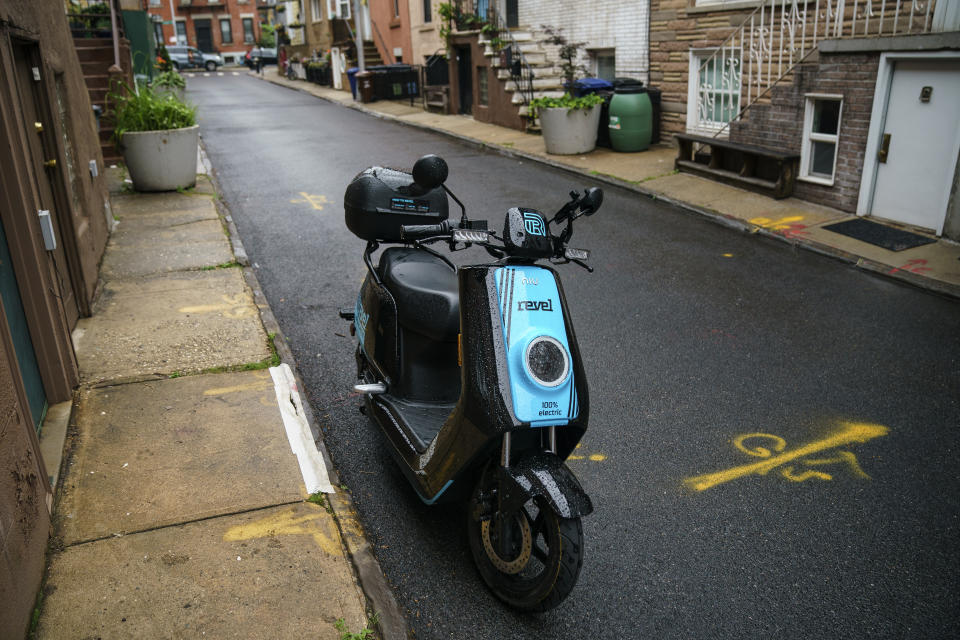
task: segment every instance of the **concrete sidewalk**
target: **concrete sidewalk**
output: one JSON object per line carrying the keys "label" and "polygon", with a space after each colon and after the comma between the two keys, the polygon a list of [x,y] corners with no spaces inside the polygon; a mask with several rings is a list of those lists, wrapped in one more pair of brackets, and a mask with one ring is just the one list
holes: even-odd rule
{"label": "concrete sidewalk", "polygon": [[[323,480],[326,473],[336,482],[324,452],[316,450],[308,409],[300,403],[295,373],[280,360],[291,361],[252,273],[237,262],[228,235],[232,227],[220,216],[210,178],[199,175],[197,187],[180,193],[136,194],[123,189],[122,175],[112,170],[112,204],[117,224],[101,266],[101,287],[92,317],[81,320],[73,336],[82,380],[72,408],[55,508],[55,538],[46,576],[37,638],[148,637],[341,638],[338,623],[353,633],[370,626],[375,612],[380,618],[381,638],[406,637],[402,619],[358,527],[347,495]],[[44,450],[58,450],[48,440]]]}
{"label": "concrete sidewalk", "polygon": [[951,296],[960,297],[960,244],[942,239],[927,245],[895,252],[824,229],[826,225],[855,218],[850,214],[793,198],[778,200],[695,176],[674,172],[675,148],[658,144],[644,153],[620,153],[600,147],[587,155],[561,156],[546,154],[542,137],[490,124],[478,122],[467,116],[438,114],[424,111],[418,102],[384,101],[362,104],[354,101],[350,93],[302,81],[289,81],[272,69],[262,75],[250,74],[278,85],[300,90],[326,100],[415,127],[443,133],[472,144],[495,149],[504,154],[526,158],[635,191],[638,195],[666,201],[730,227],[782,241],[845,261],[855,266]]}

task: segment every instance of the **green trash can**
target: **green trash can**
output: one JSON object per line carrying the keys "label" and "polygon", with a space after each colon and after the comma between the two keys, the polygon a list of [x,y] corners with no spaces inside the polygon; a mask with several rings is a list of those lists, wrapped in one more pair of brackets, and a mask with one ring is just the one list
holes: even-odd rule
{"label": "green trash can", "polygon": [[652,136],[653,122],[652,114],[653,110],[651,100],[644,87],[637,84],[617,86],[610,103],[608,128],[613,149],[620,152],[630,152],[643,151],[649,148]]}

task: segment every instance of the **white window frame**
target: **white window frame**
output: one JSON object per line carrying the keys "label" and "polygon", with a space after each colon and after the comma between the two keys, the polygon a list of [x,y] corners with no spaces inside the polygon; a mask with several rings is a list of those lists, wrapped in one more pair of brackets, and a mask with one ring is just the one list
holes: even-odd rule
{"label": "white window frame", "polygon": [[322,7],[321,0],[311,0],[311,22],[320,22],[322,19]]}
{"label": "white window frame", "polygon": [[[241,28],[243,44],[246,45],[252,44],[256,45],[256,17],[252,14],[240,14],[241,24]],[[246,37],[246,31],[244,21],[249,19],[251,22],[251,39],[249,42]]]}
{"label": "white window frame", "polygon": [[[350,0],[327,0],[328,14],[331,19],[337,18],[347,20],[351,19],[351,5]],[[339,11],[345,8],[346,10],[345,14],[340,14]]]}
{"label": "white window frame", "polygon": [[[833,186],[835,182],[837,161],[839,154],[839,142],[843,111],[843,95],[833,94],[810,93],[804,95],[804,118],[799,175],[798,179],[807,182],[828,186]],[[837,124],[837,134],[814,133],[812,130],[815,104],[818,100],[840,102]],[[812,142],[825,142],[834,144],[834,154],[832,170],[829,178],[816,174],[811,174],[809,166],[812,152]]]}
{"label": "white window frame", "polygon": [[[700,68],[702,63],[716,53],[717,49],[690,49],[688,64],[688,94],[686,120],[686,128],[688,132],[711,135],[721,132],[717,137],[725,140],[729,135],[729,128],[725,122],[717,124],[712,121],[701,122],[699,118],[699,98]],[[739,63],[740,69],[740,75],[736,94],[728,91],[728,95],[736,95],[736,108],[732,110],[737,114],[742,107],[741,103],[742,99],[743,63],[742,58]],[[717,90],[718,94],[723,90]]]}

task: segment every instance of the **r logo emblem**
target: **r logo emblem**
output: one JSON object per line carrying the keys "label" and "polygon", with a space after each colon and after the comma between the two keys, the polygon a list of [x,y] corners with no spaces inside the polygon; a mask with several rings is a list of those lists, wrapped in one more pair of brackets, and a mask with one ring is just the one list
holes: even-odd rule
{"label": "r logo emblem", "polygon": [[546,235],[543,218],[539,215],[535,213],[524,212],[524,225],[526,232],[532,235],[542,236]]}

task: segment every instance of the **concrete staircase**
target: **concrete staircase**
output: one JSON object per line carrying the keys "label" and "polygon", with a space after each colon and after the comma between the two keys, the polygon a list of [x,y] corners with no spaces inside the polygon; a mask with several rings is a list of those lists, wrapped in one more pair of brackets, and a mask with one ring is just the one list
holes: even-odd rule
{"label": "concrete staircase", "polygon": [[[562,86],[563,80],[559,67],[554,65],[555,53],[549,50],[549,46],[541,44],[542,35],[530,27],[519,27],[510,30],[510,34],[518,46],[524,58],[533,70],[533,97],[545,96],[556,97],[562,96],[564,92]],[[504,87],[504,91],[512,95],[511,102],[517,107],[520,117],[526,117],[529,112],[525,97],[513,79],[509,70],[501,65],[500,53],[494,50],[489,38],[481,33],[479,43],[485,47],[484,55],[490,59],[491,66],[497,69],[497,77]],[[536,123],[531,123],[528,130],[537,130]]]}
{"label": "concrete staircase", "polygon": [[[74,43],[84,76],[91,104],[101,106],[103,116],[100,123],[99,136],[102,155],[105,164],[109,165],[120,161],[121,157],[111,139],[113,129],[107,107],[107,96],[110,90],[110,78],[109,69],[114,63],[113,42],[111,38],[75,38]],[[130,59],[129,42],[121,39],[121,59]]]}

